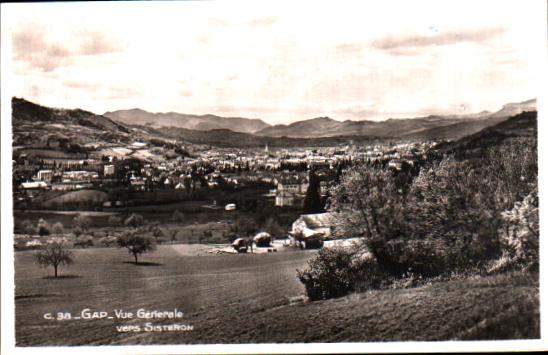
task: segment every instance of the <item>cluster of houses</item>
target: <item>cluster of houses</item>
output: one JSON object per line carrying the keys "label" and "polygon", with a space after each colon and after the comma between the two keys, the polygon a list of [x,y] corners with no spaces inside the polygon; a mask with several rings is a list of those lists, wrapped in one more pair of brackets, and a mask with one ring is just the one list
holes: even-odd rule
{"label": "cluster of houses", "polygon": [[[172,158],[149,159],[146,142],[135,142],[128,147],[112,147],[107,150],[103,149],[85,156],[74,158],[39,158],[22,155],[14,168],[14,172],[25,172],[26,179],[20,182],[20,190],[49,190],[66,191],[92,188],[103,184],[124,185],[138,191],[144,191],[158,188],[193,191],[197,189],[212,189],[229,186],[234,188],[257,182],[271,185],[275,187],[268,196],[273,198],[274,205],[280,207],[298,206],[303,201],[309,184],[308,173],[309,169],[333,171],[343,162],[368,161],[383,160],[388,162],[387,167],[400,170],[404,161],[412,165],[415,158],[425,153],[434,143],[428,142],[391,145],[378,145],[360,146],[352,145],[333,147],[280,149],[273,151],[267,147],[262,149],[212,148],[194,152],[192,157],[176,156]],[[138,166],[125,166],[123,162],[129,159],[138,160]],[[321,181],[322,194],[326,193],[328,182]],[[139,152],[139,159],[127,152]]]}

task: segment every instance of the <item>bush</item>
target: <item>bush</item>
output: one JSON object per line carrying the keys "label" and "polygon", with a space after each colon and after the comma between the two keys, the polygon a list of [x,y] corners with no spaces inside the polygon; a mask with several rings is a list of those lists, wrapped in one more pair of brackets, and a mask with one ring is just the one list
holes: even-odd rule
{"label": "bush", "polygon": [[376,262],[371,255],[348,248],[337,247],[327,249],[325,248],[320,250],[317,256],[309,261],[306,269],[297,271],[299,280],[304,284],[307,295],[310,300],[315,300],[326,299],[344,296],[353,291],[363,291],[381,287],[386,277],[380,270]]}
{"label": "bush", "polygon": [[117,238],[113,236],[106,236],[99,239],[99,243],[100,243],[108,247],[112,245],[116,244],[117,240]]}
{"label": "bush", "polygon": [[498,270],[503,264],[506,268],[537,269],[539,264],[539,221],[538,198],[538,189],[534,188],[521,202],[516,202],[512,210],[503,212],[502,216],[504,223],[503,229],[501,227],[502,243],[504,252],[502,257],[493,266],[493,270]]}
{"label": "bush", "polygon": [[43,219],[41,218],[38,223],[37,228],[38,234],[41,236],[47,236],[51,234],[51,228],[50,224]]}
{"label": "bush", "polygon": [[93,238],[90,236],[81,236],[77,238],[74,243],[74,246],[79,246],[83,248],[89,247],[93,246]]}

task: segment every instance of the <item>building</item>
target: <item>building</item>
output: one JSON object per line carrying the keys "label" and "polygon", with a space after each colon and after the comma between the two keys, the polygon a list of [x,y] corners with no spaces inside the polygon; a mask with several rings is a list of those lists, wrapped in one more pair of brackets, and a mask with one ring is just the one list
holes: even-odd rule
{"label": "building", "polygon": [[291,206],[295,205],[295,194],[287,191],[279,191],[276,193],[275,202],[275,206],[282,207]]}
{"label": "building", "polygon": [[21,187],[24,189],[47,189],[49,186],[46,182],[42,181],[36,181],[34,182],[25,182],[21,184]]}
{"label": "building", "polygon": [[301,215],[298,219],[293,222],[291,231],[289,233],[294,243],[304,246],[306,248],[322,246],[324,240],[328,240],[332,238],[335,213],[321,213],[319,214],[311,214]]}
{"label": "building", "polygon": [[104,168],[104,173],[103,171],[104,176],[111,176],[115,174],[115,166],[113,165],[105,165]]}
{"label": "building", "polygon": [[37,176],[38,180],[42,181],[51,182],[53,177],[53,171],[51,170],[40,170],[39,172],[38,170]]}
{"label": "building", "polygon": [[278,192],[290,192],[296,194],[305,194],[308,187],[308,182],[304,179],[282,179],[278,181],[277,188]]}

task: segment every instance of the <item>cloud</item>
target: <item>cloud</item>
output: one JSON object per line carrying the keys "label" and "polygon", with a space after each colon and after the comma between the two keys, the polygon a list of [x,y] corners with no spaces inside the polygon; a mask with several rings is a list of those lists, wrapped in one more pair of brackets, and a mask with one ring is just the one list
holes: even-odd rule
{"label": "cloud", "polygon": [[341,43],[336,46],[335,49],[337,55],[347,55],[351,56],[358,55],[362,54],[366,46],[362,43]]}
{"label": "cloud", "polygon": [[111,99],[124,99],[138,97],[143,93],[138,89],[134,87],[116,86],[113,87],[109,87],[107,97]]}
{"label": "cloud", "polygon": [[116,52],[124,50],[123,46],[114,40],[108,38],[100,32],[82,31],[64,34],[69,38],[62,38],[50,36],[47,27],[37,24],[25,24],[15,31],[12,36],[13,58],[17,61],[25,63],[28,68],[37,69],[43,72],[51,72],[58,68],[70,65],[74,63],[74,58],[80,56],[90,56]]}
{"label": "cloud", "polygon": [[276,23],[278,20],[278,18],[274,17],[261,17],[248,22],[249,25],[254,27],[257,26],[267,26]]}
{"label": "cloud", "polygon": [[91,83],[82,81],[70,80],[64,80],[63,83],[64,86],[75,89],[90,90],[96,90],[101,87],[101,85],[97,83]]}
{"label": "cloud", "polygon": [[79,34],[80,40],[80,45],[77,53],[84,55],[95,55],[109,53],[118,52],[124,49],[122,45],[112,39],[106,37],[103,33],[97,32],[92,32],[86,31]]}
{"label": "cloud", "polygon": [[462,42],[470,42],[483,43],[504,33],[506,29],[502,27],[496,27],[480,30],[450,31],[445,31],[436,30],[433,35],[418,35],[396,36],[387,36],[372,41],[371,46],[376,49],[389,51],[395,53],[413,55],[422,47],[439,46],[454,44]]}
{"label": "cloud", "polygon": [[50,42],[45,40],[43,28],[36,28],[27,27],[13,34],[12,38],[13,54],[14,59],[25,62],[31,67],[38,68],[45,72],[50,72],[59,66],[66,65],[69,61],[69,51],[58,43]]}

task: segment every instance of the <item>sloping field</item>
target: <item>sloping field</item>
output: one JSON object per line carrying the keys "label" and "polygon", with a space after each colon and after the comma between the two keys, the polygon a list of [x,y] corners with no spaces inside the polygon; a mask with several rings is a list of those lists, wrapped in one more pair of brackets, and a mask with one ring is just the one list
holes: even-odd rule
{"label": "sloping field", "polygon": [[77,191],[71,191],[63,194],[59,196],[43,202],[46,207],[57,206],[61,206],[65,204],[80,203],[97,203],[106,201],[109,198],[106,192],[95,190],[79,190]]}
{"label": "sloping field", "polygon": [[[538,277],[518,274],[437,283],[417,288],[369,292],[337,299],[305,304],[290,302],[290,298],[303,294],[303,288],[296,278],[295,269],[303,267],[315,251],[301,251],[255,255],[232,255],[188,256],[179,245],[174,248],[166,245],[141,259],[146,265],[130,265],[131,257],[123,250],[104,248],[75,251],[76,264],[60,269],[61,275],[68,276],[57,280],[43,278],[51,274],[53,270],[43,270],[34,265],[31,252],[16,252],[16,339],[19,346],[42,345],[155,344],[283,342],[349,342],[368,341],[539,338]],[[114,316],[115,308],[135,313],[140,308],[162,311],[177,308],[185,313],[183,319],[136,319],[44,320],[44,313],[70,312],[74,318],[87,308]],[[157,325],[179,324],[192,325],[193,331],[146,331],[146,323]],[[139,332],[119,332],[116,327],[122,325],[140,326]]]}

